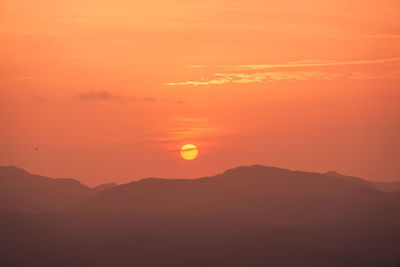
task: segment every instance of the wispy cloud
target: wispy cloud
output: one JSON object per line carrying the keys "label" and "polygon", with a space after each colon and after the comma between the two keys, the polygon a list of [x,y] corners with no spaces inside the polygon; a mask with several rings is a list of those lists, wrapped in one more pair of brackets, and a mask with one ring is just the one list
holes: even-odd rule
{"label": "wispy cloud", "polygon": [[32,76],[22,76],[18,77],[14,77],[13,79],[19,81],[32,80],[37,79],[36,77]]}
{"label": "wispy cloud", "polygon": [[176,83],[169,83],[166,85],[192,85],[196,86],[207,85],[219,85],[231,83],[243,84],[254,83],[269,82],[297,80],[301,81],[320,80],[349,79],[357,80],[366,79],[380,79],[384,78],[393,79],[400,79],[400,72],[390,72],[383,74],[374,74],[358,72],[344,73],[332,72],[334,73],[322,72],[306,72],[277,72],[255,73],[225,73],[227,74],[219,73],[213,75],[221,77],[206,81],[191,81]]}
{"label": "wispy cloud", "polygon": [[152,97],[147,97],[142,99],[147,102],[152,102],[156,101],[156,98]]}
{"label": "wispy cloud", "polygon": [[363,38],[372,39],[400,39],[400,34],[375,34],[373,35],[366,35],[362,36]]}
{"label": "wispy cloud", "polygon": [[132,97],[123,96],[118,94],[114,94],[107,91],[92,91],[88,92],[82,92],[77,95],[77,98],[81,100],[92,101],[98,100],[109,101],[119,101],[136,100],[136,98]]}
{"label": "wispy cloud", "polygon": [[[352,60],[343,61],[331,60],[306,60],[289,62],[282,64],[268,64],[246,65],[224,66],[220,67],[221,73],[211,73],[212,77],[207,79],[203,78],[198,80],[194,80],[179,82],[170,82],[166,84],[169,86],[185,86],[190,85],[194,86],[215,85],[221,85],[231,83],[254,83],[269,82],[291,80],[299,80],[303,81],[316,80],[351,79],[387,79],[400,78],[400,71],[397,70],[400,62],[400,57],[395,57],[391,58],[374,59]],[[341,71],[337,69],[333,72],[328,69],[323,68],[319,68],[318,71],[310,70],[310,67],[348,66],[353,65],[365,65],[368,64],[389,64],[396,67],[394,70],[383,73],[372,73],[356,71]]]}
{"label": "wispy cloud", "polygon": [[194,86],[201,85],[214,85],[223,84],[227,83],[231,81],[231,79],[227,79],[219,78],[218,79],[214,79],[205,81],[192,81],[178,82],[174,82],[168,83],[166,84],[170,86],[179,85],[196,85]]}
{"label": "wispy cloud", "polygon": [[205,68],[205,65],[191,65],[188,67],[193,68]]}
{"label": "wispy cloud", "polygon": [[200,142],[202,145],[214,137],[219,135],[224,134],[224,129],[218,122],[213,122],[209,119],[198,117],[182,117],[169,120],[166,125],[162,127],[164,129],[161,131],[154,131],[146,133],[141,137],[149,141],[165,145],[175,144],[183,144],[192,142],[195,140],[197,146]]}
{"label": "wispy cloud", "polygon": [[235,66],[227,67],[227,69],[238,70],[258,70],[262,69],[285,68],[308,67],[338,66],[352,65],[375,64],[399,62],[400,62],[400,57],[395,57],[391,58],[374,59],[358,60],[339,61],[331,60],[305,60],[301,61],[289,62],[285,64],[266,64],[244,65],[239,65]]}
{"label": "wispy cloud", "polygon": [[216,78],[206,81],[191,81],[176,83],[169,83],[166,85],[193,85],[197,86],[202,85],[213,85],[218,84],[220,85],[230,83],[254,83],[279,81],[288,80],[329,80],[342,77],[343,75],[339,73],[308,72],[267,72],[265,73],[215,73]]}
{"label": "wispy cloud", "polygon": [[47,102],[49,100],[46,98],[41,96],[35,95],[33,95],[29,98],[33,101],[39,103]]}
{"label": "wispy cloud", "polygon": [[112,93],[108,91],[103,90],[100,90],[96,91],[82,92],[76,95],[76,98],[80,100],[89,101],[113,101],[126,102],[141,101],[148,102],[152,102],[156,101],[156,98],[154,97],[137,98],[132,96],[125,95],[116,93]]}

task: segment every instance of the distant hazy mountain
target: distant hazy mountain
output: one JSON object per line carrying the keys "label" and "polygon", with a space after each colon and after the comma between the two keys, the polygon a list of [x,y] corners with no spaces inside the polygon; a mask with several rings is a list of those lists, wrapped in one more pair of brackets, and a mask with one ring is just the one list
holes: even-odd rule
{"label": "distant hazy mountain", "polygon": [[73,179],[54,179],[42,176],[31,174],[22,169],[12,166],[0,166],[0,210],[12,210],[30,213],[51,212],[62,211],[86,199],[92,195],[92,190],[78,181]]}
{"label": "distant hazy mountain", "polygon": [[[189,180],[149,178],[122,185],[107,185],[105,190],[92,190],[74,181],[74,189],[62,195],[70,208],[61,214],[26,215],[13,211],[0,211],[0,266],[159,266],[279,266],[352,266],[396,266],[400,261],[400,194],[383,192],[365,180],[331,172],[323,174],[288,170],[257,165],[248,167],[239,167],[215,176]],[[49,190],[49,186],[39,187],[37,182],[49,184],[49,178],[30,175],[22,170],[8,167],[21,188],[12,192],[23,192],[29,188],[26,181],[38,188],[37,192]],[[72,202],[70,194],[76,196],[82,190],[82,194]],[[55,198],[51,194],[45,193],[47,199]],[[51,183],[58,183],[63,180],[54,179]],[[18,197],[10,193],[14,202]],[[2,195],[1,202],[8,200]]]}
{"label": "distant hazy mountain", "polygon": [[339,172],[334,171],[330,171],[324,174],[327,176],[341,179],[350,180],[354,182],[359,183],[359,184],[367,186],[371,188],[376,188],[372,183],[363,179],[358,177],[350,176],[338,173]]}
{"label": "distant hazy mountain", "polygon": [[382,191],[389,192],[400,192],[400,181],[388,182],[387,182],[367,181],[361,178],[349,176],[341,174],[338,173],[334,171],[331,171],[324,174],[333,177],[348,179],[364,184],[374,187]]}
{"label": "distant hazy mountain", "polygon": [[117,186],[117,184],[113,182],[114,183],[108,183],[99,185],[93,188],[94,191],[99,192],[103,191],[110,188]]}
{"label": "distant hazy mountain", "polygon": [[[193,180],[149,178],[123,185],[117,186],[96,195],[80,206],[79,214],[86,216],[104,216],[108,218],[117,218],[122,215],[126,219],[135,220],[139,218],[157,216],[165,218],[174,218],[178,216],[185,216],[189,218],[202,218],[215,217],[229,219],[237,219],[250,220],[274,224],[323,224],[358,223],[367,221],[371,223],[386,220],[389,215],[393,222],[392,213],[400,210],[392,206],[393,197],[378,190],[372,185],[364,180],[328,174],[311,173],[260,166],[251,167],[241,167],[227,171],[219,175]],[[394,218],[400,219],[400,215]]]}
{"label": "distant hazy mountain", "polygon": [[395,181],[397,182],[372,182],[372,184],[378,188],[383,191],[390,192],[400,192],[400,181]]}

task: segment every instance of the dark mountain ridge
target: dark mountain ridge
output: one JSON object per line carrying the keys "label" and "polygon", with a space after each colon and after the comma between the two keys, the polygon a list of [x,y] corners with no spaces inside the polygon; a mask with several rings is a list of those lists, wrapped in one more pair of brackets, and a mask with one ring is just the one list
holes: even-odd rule
{"label": "dark mountain ridge", "polygon": [[0,209],[13,210],[29,213],[52,212],[57,212],[65,210],[89,197],[93,195],[92,190],[78,181],[70,178],[60,178],[56,179],[32,174],[22,169],[12,166],[0,166]]}
{"label": "dark mountain ridge", "polygon": [[376,182],[370,182],[379,189],[386,192],[400,192],[400,181],[388,182],[378,182],[374,181]]}
{"label": "dark mountain ridge", "polygon": [[94,191],[99,192],[103,191],[110,188],[117,186],[117,184],[113,182],[112,183],[108,183],[99,185],[93,188]]}
{"label": "dark mountain ridge", "polygon": [[310,173],[256,165],[231,169],[215,176],[196,179],[169,179],[149,178],[121,185],[106,185],[101,190],[91,189],[74,180],[54,179],[30,174],[14,167],[0,168],[0,207],[7,207],[7,211],[0,211],[0,266],[72,266],[76,267],[97,266],[176,266],[180,267],[189,266],[283,266],[349,266],[385,266],[392,267],[400,262],[400,194],[384,192],[365,180],[336,173]]}
{"label": "dark mountain ridge", "polygon": [[[123,215],[125,220],[135,220],[142,217],[161,216],[166,219],[178,217],[183,214],[188,218],[211,218],[215,217],[228,219],[241,218],[275,224],[329,224],[374,222],[386,219],[393,222],[400,222],[400,216],[393,216],[392,213],[399,210],[392,203],[398,201],[396,197],[380,191],[369,183],[360,179],[350,179],[341,176],[333,177],[324,174],[293,171],[256,165],[248,167],[240,167],[226,171],[216,176],[197,179],[165,179],[149,178],[111,188],[97,194],[84,203],[75,211],[82,216],[102,216],[106,214],[113,214],[113,219]],[[392,218],[387,218],[387,213]]]}

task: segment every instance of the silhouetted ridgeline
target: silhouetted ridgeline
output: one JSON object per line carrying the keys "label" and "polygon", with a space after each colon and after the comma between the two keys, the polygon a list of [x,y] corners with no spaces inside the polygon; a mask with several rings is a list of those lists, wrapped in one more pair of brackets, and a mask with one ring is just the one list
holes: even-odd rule
{"label": "silhouetted ridgeline", "polygon": [[0,209],[6,209],[19,211],[29,213],[52,212],[59,212],[68,208],[72,205],[80,202],[92,195],[92,190],[78,181],[73,179],[54,179],[37,175],[33,175],[20,168],[9,166],[2,166],[0,169]]}
{"label": "silhouetted ridgeline", "polygon": [[400,192],[400,182],[373,182],[374,185],[378,188],[383,191],[390,192]]}
{"label": "silhouetted ridgeline", "polygon": [[54,179],[33,175],[14,167],[0,167],[0,239],[0,266],[389,266],[393,267],[400,263],[400,194],[395,192],[384,192],[376,185],[359,178],[346,176],[333,172],[321,174],[258,166],[239,167],[215,176],[191,180],[150,178],[122,185],[110,184],[91,189],[72,179]]}

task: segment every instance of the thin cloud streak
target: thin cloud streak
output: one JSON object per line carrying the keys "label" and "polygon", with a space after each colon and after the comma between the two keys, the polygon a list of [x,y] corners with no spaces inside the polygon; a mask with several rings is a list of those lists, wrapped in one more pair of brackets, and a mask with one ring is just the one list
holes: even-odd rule
{"label": "thin cloud streak", "polygon": [[378,59],[364,60],[342,61],[318,60],[310,60],[291,62],[284,64],[271,64],[249,65],[240,65],[229,67],[226,69],[237,70],[255,70],[275,68],[283,68],[304,67],[327,66],[338,66],[353,65],[374,64],[389,63],[396,62],[400,62],[400,57],[395,57],[393,58],[386,58]]}
{"label": "thin cloud streak", "polygon": [[211,145],[212,139],[220,136],[226,134],[226,128],[216,122],[212,122],[208,119],[200,117],[181,117],[168,122],[164,130],[158,131],[154,131],[146,133],[140,137],[147,141],[164,146],[170,151],[174,151],[177,144],[181,144],[181,145],[194,142],[197,148]]}
{"label": "thin cloud streak", "polygon": [[76,98],[80,100],[89,101],[110,101],[129,102],[138,101],[151,102],[155,102],[157,99],[154,97],[147,97],[139,99],[135,97],[124,95],[111,93],[111,92],[103,90],[98,90],[100,91],[96,91],[82,92],[76,95]]}
{"label": "thin cloud streak", "polygon": [[314,72],[268,72],[264,73],[234,73],[230,74],[216,73],[215,76],[222,77],[206,81],[191,81],[175,83],[168,83],[167,85],[173,86],[182,85],[180,86],[191,85],[197,86],[206,85],[221,85],[231,83],[245,84],[250,83],[272,82],[296,80],[301,81],[320,80],[349,79],[380,79],[385,78],[396,79],[400,78],[400,72],[392,72],[381,75],[357,72],[354,72],[346,74],[342,73]]}
{"label": "thin cloud streak", "polygon": [[23,76],[19,77],[14,77],[13,80],[20,81],[32,80],[37,79],[36,77],[32,76]]}
{"label": "thin cloud streak", "polygon": [[119,101],[136,100],[136,98],[132,97],[128,97],[116,94],[111,93],[107,91],[92,91],[88,92],[82,92],[77,95],[77,98],[81,100],[90,101],[98,100],[109,101]]}
{"label": "thin cloud streak", "polygon": [[362,38],[373,39],[400,39],[400,34],[376,34],[374,35],[366,35],[362,36]]}
{"label": "thin cloud streak", "polygon": [[258,72],[254,73],[253,71],[260,71],[268,69],[291,68],[299,68],[333,66],[364,65],[365,64],[391,64],[395,66],[400,63],[400,57],[395,57],[391,58],[387,58],[366,60],[341,61],[327,60],[305,60],[289,62],[285,64],[253,65],[220,66],[221,70],[236,71],[232,73],[213,73],[214,78],[208,80],[204,79],[191,81],[177,82],[170,82],[165,85],[172,86],[188,86],[221,85],[231,83],[240,83],[238,84],[269,82],[291,80],[298,80],[302,81],[317,80],[352,79],[396,79],[400,78],[400,72],[396,70],[377,74],[378,73],[359,72],[355,71],[351,72],[342,72],[338,71],[334,72],[322,71],[280,71]]}

